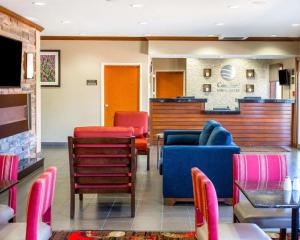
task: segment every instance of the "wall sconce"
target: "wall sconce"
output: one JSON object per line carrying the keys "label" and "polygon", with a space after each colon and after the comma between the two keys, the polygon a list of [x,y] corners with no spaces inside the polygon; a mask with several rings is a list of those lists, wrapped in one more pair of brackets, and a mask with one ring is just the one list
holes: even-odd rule
{"label": "wall sconce", "polygon": [[251,78],[249,79],[253,78],[251,79],[255,78],[255,70],[253,69],[247,69],[246,72],[246,76],[248,79]]}
{"label": "wall sconce", "polygon": [[213,70],[206,68],[208,69],[203,69],[203,75],[206,79],[207,78],[211,77],[212,71]]}
{"label": "wall sconce", "polygon": [[253,93],[254,91],[254,84],[246,84],[246,92],[249,93]]}
{"label": "wall sconce", "polygon": [[203,84],[203,92],[211,92],[211,84]]}

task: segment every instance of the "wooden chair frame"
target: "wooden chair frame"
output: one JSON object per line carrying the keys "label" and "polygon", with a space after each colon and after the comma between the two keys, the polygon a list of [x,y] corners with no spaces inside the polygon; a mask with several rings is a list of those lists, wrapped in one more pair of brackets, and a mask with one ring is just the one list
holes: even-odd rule
{"label": "wooden chair frame", "polygon": [[[114,193],[127,193],[131,194],[131,217],[135,217],[135,192],[136,170],[136,160],[135,137],[95,137],[91,138],[79,137],[68,137],[69,158],[70,176],[70,218],[73,219],[75,212],[75,194],[79,194],[79,199],[83,201],[83,194]],[[93,172],[103,174],[112,174],[116,173],[129,174],[128,177],[114,177],[116,176],[96,177],[92,176],[88,177],[81,177],[76,174],[81,167],[77,163],[93,164]],[[111,185],[111,187],[100,188],[86,187],[76,188],[74,184],[80,184],[84,185],[83,181],[92,182],[93,186],[101,186],[101,184]],[[94,166],[95,162],[101,165],[126,163],[128,167],[115,167],[110,169],[104,166]],[[120,145],[120,147],[84,147],[85,144],[91,145],[96,144],[107,144]],[[124,188],[117,188],[118,184],[128,184],[128,187]],[[121,157],[113,158],[109,158],[105,155],[118,155]],[[89,155],[99,155],[99,156],[89,157]],[[124,147],[125,143],[129,147]]]}

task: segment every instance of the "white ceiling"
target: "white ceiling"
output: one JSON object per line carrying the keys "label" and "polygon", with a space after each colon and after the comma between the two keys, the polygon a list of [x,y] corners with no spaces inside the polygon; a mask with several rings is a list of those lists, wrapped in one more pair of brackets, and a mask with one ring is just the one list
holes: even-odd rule
{"label": "white ceiling", "polygon": [[[42,35],[77,36],[81,34],[93,36],[144,36],[148,35],[155,36],[206,36],[210,35],[268,37],[275,35],[279,37],[300,37],[300,4],[300,0],[187,0],[72,0],[36,0],[38,2],[45,2],[46,6],[37,6],[31,3],[35,0],[0,0],[0,4],[9,9],[23,16],[35,18],[35,22],[44,27],[45,29]],[[139,8],[134,8],[129,5],[138,3],[143,5]],[[63,20],[68,20],[72,22],[68,24],[61,24]],[[220,22],[224,23],[223,27],[215,25]],[[238,8],[228,8],[237,4]],[[138,24],[141,22],[148,22],[146,25]],[[299,24],[296,28],[292,24]]]}

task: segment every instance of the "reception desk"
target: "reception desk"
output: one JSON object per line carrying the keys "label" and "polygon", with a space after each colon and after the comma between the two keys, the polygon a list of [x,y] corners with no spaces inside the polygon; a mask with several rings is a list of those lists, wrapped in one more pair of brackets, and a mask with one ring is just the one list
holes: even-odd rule
{"label": "reception desk", "polygon": [[235,143],[241,146],[291,146],[293,135],[293,100],[285,99],[238,99],[239,108],[233,111],[227,110],[205,110],[206,99],[172,99],[152,98],[150,101],[150,140],[151,144],[155,144],[157,140],[156,135],[167,129],[202,129],[205,122],[211,119],[218,121],[227,129],[231,132]]}

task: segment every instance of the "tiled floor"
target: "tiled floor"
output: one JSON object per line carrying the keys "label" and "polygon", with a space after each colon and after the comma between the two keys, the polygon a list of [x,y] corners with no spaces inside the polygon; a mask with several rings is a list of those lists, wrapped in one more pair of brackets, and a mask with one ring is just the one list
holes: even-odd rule
{"label": "tiled floor", "polygon": [[[69,169],[67,152],[67,148],[63,147],[48,147],[43,149],[43,153],[46,166],[56,166],[58,170],[54,203],[53,210],[53,226],[54,230],[84,229],[105,230],[114,230],[159,231],[186,231],[193,230],[194,226],[194,212],[192,204],[182,204],[174,206],[164,206],[162,196],[162,178],[158,173],[156,169],[156,148],[151,148],[151,172],[146,172],[146,157],[140,156],[138,161],[139,163],[137,175],[136,200],[136,216],[134,219],[130,218],[130,200],[128,195],[84,195],[84,199],[82,203],[76,198],[75,219],[70,221],[69,214]],[[40,170],[23,180],[18,186],[17,199],[17,221],[25,221],[25,210],[29,188],[31,184],[42,171]],[[289,159],[289,171],[291,176],[300,175],[299,166],[300,152],[293,149],[292,153],[288,153]],[[232,218],[232,207],[222,205],[219,209],[221,222],[231,222]],[[7,195],[2,195],[0,200],[3,202],[7,200]]]}

